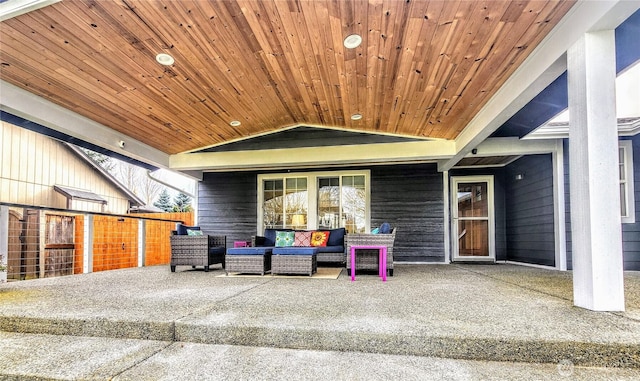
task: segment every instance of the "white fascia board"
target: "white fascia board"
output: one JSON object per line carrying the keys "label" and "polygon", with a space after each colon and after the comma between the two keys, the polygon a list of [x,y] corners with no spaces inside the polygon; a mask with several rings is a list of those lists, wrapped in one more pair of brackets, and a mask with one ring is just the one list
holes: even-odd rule
{"label": "white fascia board", "polygon": [[[169,168],[169,155],[130,137],[58,105],[34,94],[30,93],[7,82],[0,80],[0,87],[2,96],[0,103],[1,110],[87,142],[158,167]],[[120,140],[125,142],[124,149],[119,146]]]}
{"label": "white fascia board", "polygon": [[62,1],[60,0],[10,0],[0,3],[0,22],[4,21],[9,19],[47,6]]}
{"label": "white fascia board", "polygon": [[455,152],[455,143],[451,141],[414,141],[412,142],[368,144],[320,147],[308,147],[284,149],[275,149],[223,152],[189,153],[172,155],[170,159],[170,169],[178,171],[186,171],[194,169],[206,171],[219,171],[280,168],[313,167],[342,165],[399,163],[428,162],[450,158]]}
{"label": "white fascia board", "polygon": [[566,70],[566,51],[586,32],[606,28],[613,29],[636,11],[640,6],[640,2],[632,1],[578,1],[567,14],[534,50],[531,54],[470,122],[455,140],[457,153],[450,159],[439,164],[439,171],[449,170],[469,152],[489,136],[561,74]]}
{"label": "white fascia board", "polygon": [[466,157],[480,157],[499,156],[522,155],[545,154],[555,152],[557,148],[557,144],[555,140],[523,140],[516,137],[507,137],[503,138],[488,138],[477,147],[477,154],[473,155],[469,155]]}

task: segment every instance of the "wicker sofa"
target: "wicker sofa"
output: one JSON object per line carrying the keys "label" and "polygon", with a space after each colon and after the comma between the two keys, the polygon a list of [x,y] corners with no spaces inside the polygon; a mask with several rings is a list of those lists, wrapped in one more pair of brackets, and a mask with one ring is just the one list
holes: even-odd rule
{"label": "wicker sofa", "polygon": [[170,237],[171,253],[170,267],[171,272],[175,272],[176,266],[182,265],[195,267],[203,265],[205,273],[209,271],[209,267],[214,264],[221,264],[224,269],[225,264],[226,242],[226,236],[200,235],[189,235],[189,231],[200,231],[200,228],[196,226],[188,226],[181,224],[177,224],[176,229]]}
{"label": "wicker sofa", "polygon": [[[344,264],[345,260],[345,253],[344,240],[346,233],[346,228],[336,228],[338,229],[322,230],[330,232],[326,246],[316,247],[317,251],[317,263],[331,263]],[[275,248],[276,235],[277,231],[295,231],[291,229],[277,229],[267,228],[265,231],[263,236],[256,236],[252,237],[252,247],[271,247]],[[278,250],[294,251],[301,250],[301,247],[279,247]]]}
{"label": "wicker sofa", "polygon": [[[387,246],[387,271],[390,276],[393,276],[393,249],[396,232],[395,227],[389,234],[362,234],[364,233],[348,234],[345,236],[346,256],[350,255],[351,246],[362,245]],[[357,270],[378,270],[379,266],[379,254],[377,250],[370,250],[360,249],[355,257]],[[347,271],[350,271],[351,265],[350,260],[346,260]]]}

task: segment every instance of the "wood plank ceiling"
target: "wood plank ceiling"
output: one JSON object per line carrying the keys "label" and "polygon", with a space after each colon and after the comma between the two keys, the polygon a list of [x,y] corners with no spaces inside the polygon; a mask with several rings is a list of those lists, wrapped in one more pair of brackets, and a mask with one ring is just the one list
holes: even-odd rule
{"label": "wood plank ceiling", "polygon": [[[142,0],[63,1],[0,23],[0,78],[169,154],[184,152],[302,124],[429,138],[454,139],[501,85],[573,5],[574,1],[536,1],[320,0],[202,1]],[[342,46],[346,36],[356,33],[362,36],[363,43],[353,50]],[[162,66],[155,61],[157,53],[167,53],[176,59],[172,66]],[[362,120],[351,120],[351,114],[362,114]],[[241,126],[231,127],[233,119],[241,122]]]}

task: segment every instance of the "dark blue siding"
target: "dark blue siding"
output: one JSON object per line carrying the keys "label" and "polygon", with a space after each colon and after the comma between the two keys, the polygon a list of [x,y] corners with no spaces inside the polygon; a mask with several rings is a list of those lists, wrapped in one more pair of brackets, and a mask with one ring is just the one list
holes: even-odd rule
{"label": "dark blue siding", "polygon": [[624,266],[625,270],[640,270],[640,136],[635,136],[629,140],[632,140],[634,175],[634,179],[635,217],[635,223],[623,223],[622,226],[623,251],[624,255]]}
{"label": "dark blue siding", "polygon": [[398,228],[394,249],[394,260],[401,262],[444,262],[444,206],[442,173],[438,173],[435,165],[427,165],[413,165],[383,166],[371,168],[371,226],[376,226],[385,221]]}
{"label": "dark blue siding", "polygon": [[[436,164],[377,166],[371,168],[371,226],[375,227],[386,221],[398,228],[394,250],[394,260],[401,262],[444,262],[444,208],[442,174],[437,172]],[[256,234],[257,212],[257,175],[264,172],[235,172],[231,173],[206,173],[198,191],[198,223],[205,232],[227,235],[228,245],[232,245],[234,240],[245,240]],[[348,168],[330,168],[338,172]]]}
{"label": "dark blue siding", "polygon": [[[555,266],[555,247],[552,162],[551,155],[533,155],[520,158],[506,167],[505,175],[506,201],[506,222],[507,260],[551,266]],[[525,177],[521,180],[515,179],[516,174],[521,174]]]}
{"label": "dark blue siding", "polygon": [[227,235],[227,245],[233,245],[233,241],[240,240],[246,240],[256,234],[257,208],[257,172],[236,172],[234,173],[206,173],[198,188],[198,223],[204,231],[210,234],[220,234]]}
{"label": "dark blue siding", "polygon": [[342,145],[356,145],[382,143],[421,141],[421,139],[384,135],[371,134],[349,131],[344,131],[315,127],[298,127],[292,129],[243,140],[201,150],[200,152],[221,152],[255,150],[274,149],[296,148],[305,147],[318,147]]}

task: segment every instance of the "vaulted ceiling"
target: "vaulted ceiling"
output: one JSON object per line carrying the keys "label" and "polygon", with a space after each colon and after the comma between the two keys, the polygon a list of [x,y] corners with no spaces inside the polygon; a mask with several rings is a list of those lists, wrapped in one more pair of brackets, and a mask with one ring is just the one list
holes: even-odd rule
{"label": "vaulted ceiling", "polygon": [[[213,1],[125,0],[76,0],[59,2],[0,22],[0,79],[170,155],[187,152],[299,125],[317,126],[431,139],[456,139],[487,102],[576,3],[572,1],[550,1],[308,0]],[[362,36],[362,44],[354,49],[344,48],[345,37],[354,34]],[[158,53],[170,54],[176,62],[166,67],[155,61]],[[353,114],[362,114],[361,120],[351,120]]]}

